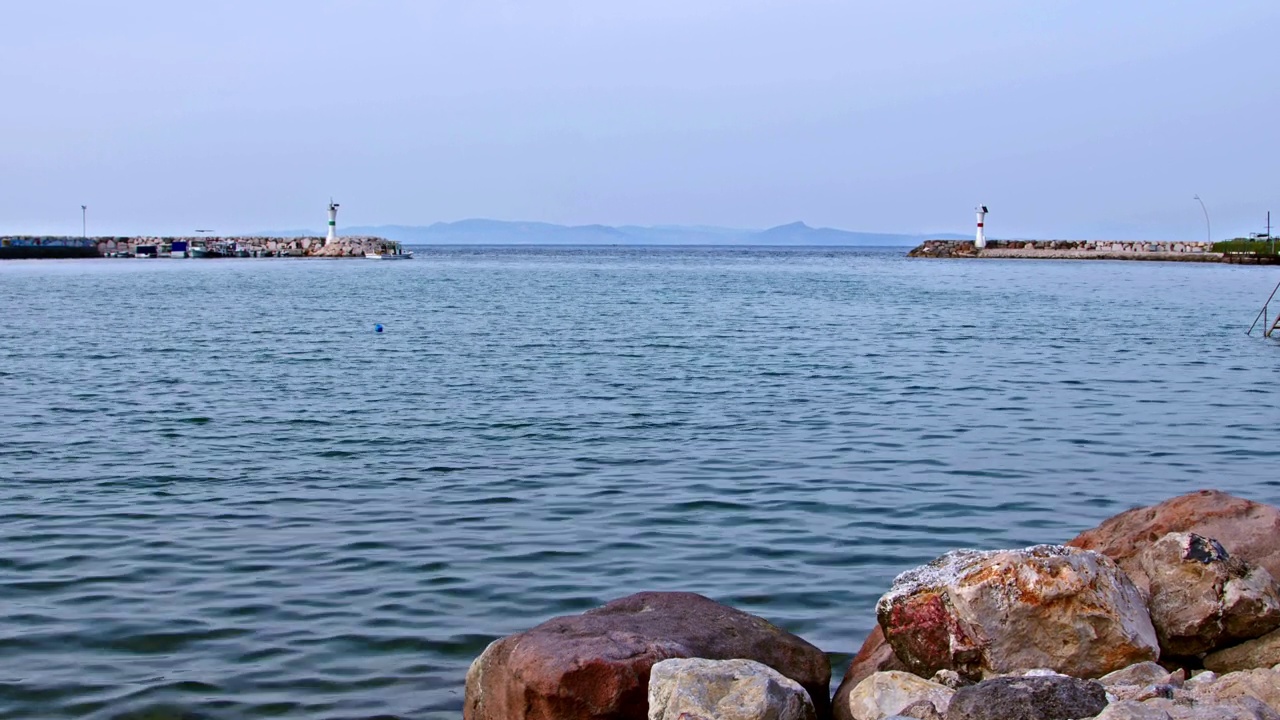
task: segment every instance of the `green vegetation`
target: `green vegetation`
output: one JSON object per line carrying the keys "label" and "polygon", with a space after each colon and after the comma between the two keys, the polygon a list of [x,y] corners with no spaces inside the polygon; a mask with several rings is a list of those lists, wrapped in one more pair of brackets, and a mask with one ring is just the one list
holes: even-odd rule
{"label": "green vegetation", "polygon": [[1213,252],[1236,253],[1247,253],[1265,256],[1280,256],[1280,237],[1273,240],[1238,238],[1226,241],[1215,242],[1213,246]]}

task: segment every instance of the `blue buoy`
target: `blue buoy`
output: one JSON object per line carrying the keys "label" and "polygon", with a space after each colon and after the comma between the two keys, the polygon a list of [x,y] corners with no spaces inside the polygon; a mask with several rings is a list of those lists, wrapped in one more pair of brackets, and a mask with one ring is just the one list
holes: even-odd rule
{"label": "blue buoy", "polygon": [[374,328],[375,332],[380,333],[384,332],[384,328],[382,324],[375,324]]}

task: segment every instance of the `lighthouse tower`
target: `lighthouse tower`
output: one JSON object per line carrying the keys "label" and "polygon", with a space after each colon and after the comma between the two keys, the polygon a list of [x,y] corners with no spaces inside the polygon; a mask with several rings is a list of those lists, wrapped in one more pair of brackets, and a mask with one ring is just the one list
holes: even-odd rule
{"label": "lighthouse tower", "polygon": [[986,242],[984,227],[984,222],[988,209],[984,204],[976,208],[977,225],[976,229],[975,248],[980,249],[985,248]]}
{"label": "lighthouse tower", "polygon": [[331,198],[328,209],[328,227],[325,245],[333,244],[337,241],[336,224],[337,211],[339,204],[334,203]]}

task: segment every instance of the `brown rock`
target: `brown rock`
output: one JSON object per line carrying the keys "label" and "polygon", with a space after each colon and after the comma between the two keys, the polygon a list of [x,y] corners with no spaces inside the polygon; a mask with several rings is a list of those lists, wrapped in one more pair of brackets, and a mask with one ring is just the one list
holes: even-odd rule
{"label": "brown rock", "polygon": [[1233,671],[1277,666],[1280,662],[1280,629],[1258,638],[1210,654],[1205,657],[1203,663],[1206,668],[1218,673],[1228,673]]}
{"label": "brown rock", "polygon": [[897,715],[907,718],[913,718],[916,720],[945,720],[945,714],[939,711],[937,707],[933,702],[926,700],[921,700],[913,703],[902,709]]}
{"label": "brown rock", "polygon": [[1264,668],[1229,673],[1222,675],[1211,681],[1197,684],[1193,690],[1197,703],[1209,703],[1225,701],[1233,698],[1250,697],[1260,700],[1276,712],[1280,712],[1280,671]]}
{"label": "brown rock", "polygon": [[1139,566],[1150,584],[1148,607],[1165,655],[1192,656],[1243,640],[1260,636],[1280,626],[1280,588],[1267,571],[1232,556],[1216,541],[1193,533],[1169,533],[1145,548],[1138,556]]}
{"label": "brown rock", "polygon": [[1102,676],[1099,681],[1103,686],[1109,689],[1114,686],[1138,685],[1143,686],[1162,684],[1181,684],[1181,680],[1175,679],[1175,675],[1157,663],[1148,661],[1149,662],[1138,663]]}
{"label": "brown rock", "polygon": [[801,685],[811,697],[819,719],[830,717],[829,689],[830,665],[823,651],[760,618],[694,594],[645,592],[620,599],[579,615],[554,618],[532,629],[495,641],[475,660],[467,674],[464,707],[465,720],[646,720],[649,673],[654,663],[670,658],[743,659],[761,662]]}
{"label": "brown rock", "polygon": [[1083,532],[1067,544],[1097,551],[1117,561],[1141,589],[1147,589],[1147,581],[1139,566],[1138,557],[1143,548],[1171,532],[1191,532],[1218,540],[1231,555],[1266,569],[1275,578],[1280,578],[1280,509],[1213,490],[1203,490],[1170,499],[1154,506],[1133,509],[1110,518],[1096,528]]}
{"label": "brown rock", "polygon": [[945,668],[972,678],[1039,668],[1084,678],[1096,677],[1158,656],[1157,639],[1140,592],[1112,561],[1096,553],[1062,546],[1040,546],[1021,550],[952,552],[925,566],[899,576],[877,605],[878,619],[895,654],[912,672],[927,677]]}
{"label": "brown rock", "polygon": [[837,707],[847,705],[848,695],[862,680],[878,672],[887,671],[908,671],[907,667],[898,659],[885,639],[883,631],[878,624],[866,639],[858,653],[853,659],[836,692],[833,705]]}

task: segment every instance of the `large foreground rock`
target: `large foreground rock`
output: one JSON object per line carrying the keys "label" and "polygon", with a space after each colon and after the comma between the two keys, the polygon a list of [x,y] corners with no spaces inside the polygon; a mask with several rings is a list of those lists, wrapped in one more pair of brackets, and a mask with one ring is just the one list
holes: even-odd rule
{"label": "large foreground rock", "polygon": [[554,618],[530,630],[495,641],[473,663],[467,675],[464,703],[465,720],[644,720],[647,716],[647,695],[652,665],[670,658],[751,659],[768,666],[801,685],[811,697],[819,720],[829,717],[830,662],[821,650],[753,615],[720,604],[697,594],[648,592],[625,597],[579,615]]}
{"label": "large foreground rock", "polygon": [[1266,569],[1275,578],[1280,578],[1280,508],[1251,501],[1218,491],[1205,490],[1172,498],[1154,506],[1133,509],[1110,518],[1094,529],[1086,531],[1070,541],[1068,545],[1097,551],[1117,561],[1141,589],[1147,589],[1147,580],[1139,565],[1138,556],[1146,546],[1171,532],[1190,532],[1219,541],[1231,555]]}
{"label": "large foreground rock", "polygon": [[877,605],[878,619],[895,654],[912,672],[925,677],[949,668],[971,678],[1042,667],[1076,677],[1093,678],[1158,656],[1157,639],[1141,594],[1112,561],[1096,553],[1062,546],[1039,546],[1022,550],[951,552],[930,564],[902,574]]}
{"label": "large foreground rock", "polygon": [[907,709],[923,702],[932,705],[933,714],[945,717],[954,690],[906,672],[896,671],[887,671],[874,674],[864,679],[842,697],[838,697],[833,708],[835,720],[877,720],[902,713]]}
{"label": "large foreground rock", "polygon": [[648,720],[675,720],[698,718],[713,720],[815,720],[816,713],[809,695],[800,685],[767,666],[748,660],[670,659],[652,665],[648,693]]}
{"label": "large foreground rock", "polygon": [[1280,664],[1280,629],[1266,635],[1207,655],[1203,661],[1204,667],[1218,673],[1227,673],[1240,670],[1271,667]]}
{"label": "large foreground rock", "polygon": [[1004,677],[996,678],[956,691],[947,714],[947,720],[1071,720],[1094,717],[1103,711],[1108,703],[1105,689],[1097,682],[1062,676],[1038,676],[1034,677]]}
{"label": "large foreground rock", "polygon": [[1265,634],[1280,626],[1280,588],[1268,571],[1229,554],[1216,540],[1193,533],[1169,533],[1145,548],[1138,556],[1139,566],[1149,582],[1149,609],[1164,655],[1191,656]]}

